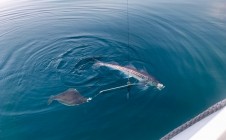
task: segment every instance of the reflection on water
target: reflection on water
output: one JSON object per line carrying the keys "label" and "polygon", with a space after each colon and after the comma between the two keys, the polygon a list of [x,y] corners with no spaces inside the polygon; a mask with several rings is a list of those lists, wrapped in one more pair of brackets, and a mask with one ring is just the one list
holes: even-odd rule
{"label": "reflection on water", "polygon": [[[225,1],[219,1],[170,1],[161,0],[141,1],[129,0],[130,46],[127,41],[126,1],[109,1],[97,0],[63,1],[59,0],[37,1],[26,0],[18,1],[2,0],[0,4],[0,101],[0,139],[79,139],[83,140],[92,139],[158,139],[169,131],[195,115],[204,109],[225,97],[226,45],[226,38]],[[94,56],[104,62],[115,63],[124,66],[134,66],[140,71],[144,70],[154,76],[167,87],[161,91],[150,88],[142,91],[139,87],[132,87],[130,100],[126,99],[127,89],[114,91],[97,97],[88,103],[75,107],[66,107],[53,102],[49,107],[47,103],[50,96],[57,94],[69,88],[76,88],[86,97],[93,97],[101,90],[122,85],[127,82],[127,78],[116,71],[107,69],[97,70],[88,60]]]}
{"label": "reflection on water", "polygon": [[216,1],[218,2],[212,2],[210,10],[210,15],[214,17],[215,18],[217,18],[221,20],[225,20],[226,18],[225,11],[226,13],[226,2],[224,1],[218,1],[220,2]]}

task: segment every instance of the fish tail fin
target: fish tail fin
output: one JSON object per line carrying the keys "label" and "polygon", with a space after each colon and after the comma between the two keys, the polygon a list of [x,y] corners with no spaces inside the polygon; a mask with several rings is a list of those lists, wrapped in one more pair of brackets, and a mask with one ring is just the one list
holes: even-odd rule
{"label": "fish tail fin", "polygon": [[48,100],[48,105],[50,105],[54,99],[54,96],[52,94]]}
{"label": "fish tail fin", "polygon": [[102,66],[103,66],[103,62],[99,61],[100,60],[95,60],[95,62],[93,66],[94,69],[98,68]]}
{"label": "fish tail fin", "polygon": [[85,57],[78,59],[74,66],[74,67],[71,72],[76,70],[77,71],[84,69],[88,64],[92,64],[97,62],[97,60],[98,62],[100,58],[101,59],[105,57],[106,56],[89,56]]}
{"label": "fish tail fin", "polygon": [[102,62],[94,57],[92,58],[94,59],[92,59],[94,63],[100,63]]}
{"label": "fish tail fin", "polygon": [[100,59],[104,58],[107,56],[102,56],[99,55],[95,56],[87,57],[80,59],[80,61],[93,62],[91,63],[101,62]]}

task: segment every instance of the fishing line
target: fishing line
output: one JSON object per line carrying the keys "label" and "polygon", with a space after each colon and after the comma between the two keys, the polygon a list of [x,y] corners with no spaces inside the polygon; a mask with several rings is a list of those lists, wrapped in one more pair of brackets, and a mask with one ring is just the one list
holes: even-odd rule
{"label": "fishing line", "polygon": [[[127,4],[126,2],[127,8],[126,7],[127,11],[126,13],[128,14],[126,14],[127,16],[127,45],[128,49],[130,46],[130,29],[129,14],[129,0],[127,0]],[[127,91],[128,91],[127,96],[127,100],[129,98],[130,88],[131,83],[130,80],[130,70],[128,74],[129,75],[128,78],[127,86],[128,84]],[[128,60],[126,61],[130,62],[130,54],[129,49],[126,50],[128,50],[128,59],[127,57]]]}
{"label": "fishing line", "polygon": [[[129,23],[129,3],[128,3],[128,0],[127,0],[127,45],[128,45],[128,48],[130,46],[130,23]],[[128,52],[128,56],[129,56],[129,52]],[[129,58],[129,57],[128,57]],[[129,60],[129,59],[128,60]]]}
{"label": "fishing line", "polygon": [[[128,76],[129,74],[128,79],[128,80],[126,84],[127,85],[117,86],[119,87],[110,88],[103,90],[102,90],[97,94],[92,98],[94,98],[102,93],[107,92],[114,90],[125,88],[127,88],[127,98],[128,100],[129,96],[131,86],[139,85],[135,83],[131,83],[130,80],[130,71],[128,71]],[[126,9],[126,13],[127,19],[126,17],[127,21],[127,48],[131,47],[130,46],[130,29],[129,14],[129,1],[127,0],[126,5],[127,5]],[[130,62],[130,52],[128,51],[127,61]]]}
{"label": "fishing line", "polygon": [[[131,86],[135,86],[140,84],[135,83],[131,83],[130,81],[130,77],[131,73],[132,72],[128,71],[128,80],[126,84],[126,85],[119,86],[115,87],[102,90],[97,94],[91,98],[89,99],[91,100],[101,94],[105,92],[110,92],[108,91],[116,90],[124,88],[127,88],[127,100],[129,97]],[[126,17],[127,23],[127,49],[128,47],[127,51],[128,49],[127,53],[128,53],[127,57],[127,61],[130,62],[130,54],[129,50],[130,46],[130,29],[129,14],[129,1],[127,0],[126,3],[127,7],[126,8],[126,13],[127,19]],[[94,60],[98,61],[99,60],[93,59]]]}
{"label": "fishing line", "polygon": [[134,83],[133,84],[129,83],[130,84],[127,83],[126,85],[118,86],[119,87],[110,88],[102,90],[97,94],[91,98],[89,99],[92,99],[103,93],[108,92],[115,90],[122,89],[123,88],[127,88],[132,86],[136,86],[140,84]]}

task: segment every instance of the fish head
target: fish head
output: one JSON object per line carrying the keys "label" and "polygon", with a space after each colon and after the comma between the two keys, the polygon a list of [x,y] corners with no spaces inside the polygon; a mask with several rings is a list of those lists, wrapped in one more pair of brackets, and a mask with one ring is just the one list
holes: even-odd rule
{"label": "fish head", "polygon": [[87,97],[87,102],[91,101],[92,99],[90,96],[88,99]]}
{"label": "fish head", "polygon": [[152,79],[154,78],[150,78],[148,79],[143,83],[146,83],[146,85],[153,86],[154,86],[159,90],[163,90],[161,89],[165,88],[165,86],[156,80]]}
{"label": "fish head", "polygon": [[158,90],[162,90],[165,86],[163,84],[159,83],[157,83],[156,87]]}

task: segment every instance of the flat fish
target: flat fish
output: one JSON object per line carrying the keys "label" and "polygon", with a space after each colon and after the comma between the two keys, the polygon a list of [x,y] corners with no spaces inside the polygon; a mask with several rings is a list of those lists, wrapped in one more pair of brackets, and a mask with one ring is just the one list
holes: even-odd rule
{"label": "flat fish", "polygon": [[49,101],[48,99],[48,104],[50,104],[55,100],[64,105],[69,106],[73,106],[82,104],[90,101],[91,99],[92,98],[87,98],[83,96],[75,89],[70,88],[70,89],[67,90],[59,94],[54,96],[55,95],[50,96]]}

